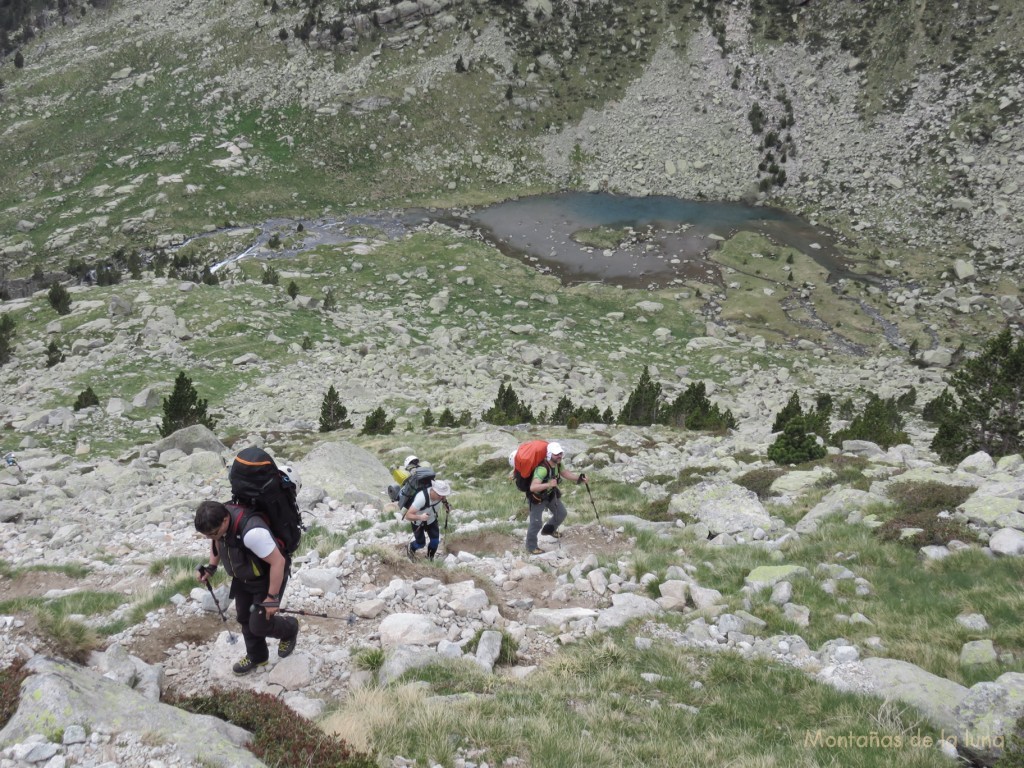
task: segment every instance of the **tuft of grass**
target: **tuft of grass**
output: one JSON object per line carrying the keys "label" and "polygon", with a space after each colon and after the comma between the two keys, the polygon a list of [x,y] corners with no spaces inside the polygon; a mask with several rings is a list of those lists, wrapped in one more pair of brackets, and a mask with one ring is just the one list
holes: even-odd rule
{"label": "tuft of grass", "polygon": [[386,660],[386,654],[384,650],[380,648],[363,648],[355,652],[352,657],[353,666],[360,670],[376,673],[382,668]]}
{"label": "tuft of grass", "polygon": [[[504,630],[501,630],[501,645],[498,658],[496,664],[510,666],[515,664],[517,660],[518,644],[514,637]],[[475,653],[478,647],[481,636],[485,630],[480,628],[471,639],[465,644],[464,651],[470,653]]]}
{"label": "tuft of grass", "polygon": [[[319,525],[313,525],[303,534],[302,546],[309,550],[316,550],[321,557],[325,557],[331,553],[342,548],[348,540],[348,536],[343,533],[331,531]],[[358,521],[367,524],[361,527],[353,526],[354,530],[363,530],[373,525],[366,521]]]}
{"label": "tuft of grass", "polygon": [[40,630],[59,655],[78,663],[84,663],[90,652],[99,646],[99,639],[95,630],[83,624],[64,615],[55,614],[45,610],[40,610],[37,614]]}
{"label": "tuft of grass", "polygon": [[[840,692],[816,682],[801,671],[725,653],[707,654],[657,641],[642,651],[631,642],[637,630],[626,629],[570,647],[523,681],[491,676],[488,695],[447,698],[432,706],[436,685],[354,690],[342,708],[324,721],[324,728],[386,760],[398,753],[420,764],[451,764],[465,749],[474,748],[479,761],[498,766],[513,756],[531,765],[586,765],[595,768],[614,768],[625,765],[741,765],[788,766],[841,765],[859,768],[888,768],[894,761],[894,750],[875,746],[874,738],[867,747],[840,751],[835,745],[837,737],[872,736],[904,739],[897,756],[900,764],[923,768],[941,767],[944,759],[936,750],[911,747],[908,736],[918,730],[935,738],[937,734],[910,709],[898,710],[876,698]],[[427,675],[447,692],[461,673],[461,665],[434,665],[443,669]],[[464,693],[477,678],[471,676],[460,684]],[[666,733],[685,734],[685,738],[664,739]],[[642,677],[648,672],[658,676],[652,682]],[[779,710],[780,698],[792,704]]]}

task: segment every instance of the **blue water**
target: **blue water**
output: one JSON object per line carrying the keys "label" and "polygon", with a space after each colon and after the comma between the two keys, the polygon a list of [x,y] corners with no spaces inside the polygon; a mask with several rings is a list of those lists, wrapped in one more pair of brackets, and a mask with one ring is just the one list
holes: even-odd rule
{"label": "blue water", "polygon": [[[797,216],[773,208],[725,202],[701,202],[663,196],[637,198],[601,193],[561,193],[528,197],[496,204],[469,213],[464,218],[482,230],[490,241],[507,254],[538,263],[567,282],[601,281],[634,286],[660,286],[687,279],[716,280],[717,268],[707,257],[723,240],[742,230],[759,232],[778,245],[792,247],[810,256],[832,273],[842,270],[841,255],[833,237]],[[598,227],[646,231],[640,242],[628,243],[610,253],[582,245],[573,239],[573,233]]]}

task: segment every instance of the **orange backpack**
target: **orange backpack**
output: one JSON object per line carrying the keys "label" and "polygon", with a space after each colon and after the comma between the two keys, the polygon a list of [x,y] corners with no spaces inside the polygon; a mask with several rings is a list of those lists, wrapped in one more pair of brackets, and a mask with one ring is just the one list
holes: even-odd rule
{"label": "orange backpack", "polygon": [[531,485],[533,472],[545,459],[547,454],[548,442],[541,440],[534,440],[522,444],[518,447],[514,459],[514,471],[513,476],[517,488],[524,493],[528,493]]}

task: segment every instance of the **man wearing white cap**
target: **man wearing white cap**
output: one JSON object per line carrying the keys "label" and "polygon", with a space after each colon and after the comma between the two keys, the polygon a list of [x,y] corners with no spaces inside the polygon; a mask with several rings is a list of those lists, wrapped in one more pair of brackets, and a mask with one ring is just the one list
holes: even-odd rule
{"label": "man wearing white cap", "polygon": [[[531,554],[542,554],[543,550],[538,547],[538,534],[543,533],[558,539],[561,535],[558,530],[567,515],[567,510],[561,499],[561,493],[557,486],[562,478],[579,483],[585,483],[587,479],[585,474],[572,472],[562,467],[561,462],[565,452],[558,442],[549,442],[547,448],[547,453],[544,461],[533,472],[528,498],[530,502],[530,516],[526,539],[526,549]],[[550,510],[551,516],[547,524],[542,526],[543,513],[545,509]]]}
{"label": "man wearing white cap", "polygon": [[[408,546],[407,553],[410,559],[415,559],[415,552],[426,545],[428,559],[433,560],[440,541],[440,530],[438,522],[438,506],[443,505],[446,511],[450,510],[447,500],[452,491],[449,483],[435,478],[428,489],[418,492],[406,511],[405,519],[411,522],[414,539]],[[429,543],[425,539],[429,535]]]}

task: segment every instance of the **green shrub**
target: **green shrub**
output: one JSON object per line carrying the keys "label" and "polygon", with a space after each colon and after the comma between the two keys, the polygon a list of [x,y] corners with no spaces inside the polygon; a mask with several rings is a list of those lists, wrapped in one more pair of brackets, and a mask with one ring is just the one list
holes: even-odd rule
{"label": "green shrub", "polygon": [[271,285],[277,285],[279,281],[279,274],[272,264],[267,264],[264,269],[262,276],[262,284]]}
{"label": "green shrub", "polygon": [[159,430],[162,437],[166,437],[183,428],[198,424],[202,424],[212,431],[215,427],[217,421],[207,413],[207,400],[200,398],[190,379],[185,375],[184,371],[180,371],[176,379],[174,388],[170,396],[163,399],[163,420]]}
{"label": "green shrub", "polygon": [[90,407],[99,406],[99,400],[96,394],[90,386],[81,392],[76,399],[73,405],[73,410],[78,411]]}
{"label": "green shrub", "polygon": [[765,500],[773,495],[770,489],[771,484],[778,478],[786,474],[786,470],[776,467],[764,467],[749,471],[735,479],[735,483],[755,493],[760,500]]}
{"label": "green shrub", "polygon": [[988,341],[979,356],[962,363],[951,377],[949,390],[954,393],[937,404],[934,399],[925,409],[939,425],[930,447],[946,462],[954,463],[977,451],[984,451],[996,457],[1022,452],[1024,445],[1024,339],[1015,341],[1008,327]]}
{"label": "green shrub", "polygon": [[383,406],[379,406],[369,414],[365,421],[360,434],[365,435],[382,435],[391,434],[396,424],[395,419],[388,419]]}
{"label": "green shrub", "polygon": [[534,423],[535,419],[531,409],[520,401],[511,384],[501,383],[496,397],[493,406],[484,412],[481,417],[483,421],[493,424],[509,426],[524,423]]}
{"label": "green shrub", "polygon": [[[65,361],[66,357],[55,340],[51,340],[47,348],[47,353],[46,364],[47,368],[51,368],[60,363]],[[0,362],[3,362],[1,356],[0,358]]]}
{"label": "green shrub", "polygon": [[847,428],[834,434],[833,443],[839,447],[846,440],[861,440],[873,442],[885,449],[894,445],[908,442],[909,438],[903,430],[903,420],[895,398],[882,399],[872,392],[862,412],[854,417]]}
{"label": "green shrub", "polygon": [[169,703],[193,713],[214,716],[250,731],[254,737],[248,749],[265,764],[283,768],[375,768],[377,764],[370,756],[357,752],[344,740],[313,727],[282,700],[273,695],[245,690],[226,690],[215,689],[206,695],[183,698],[172,697]]}
{"label": "green shrub", "polygon": [[331,384],[323,399],[322,403],[319,426],[319,432],[328,432],[343,428],[347,429],[353,426],[347,418],[347,408],[341,404],[340,398],[334,386]]}
{"label": "green shrub", "polygon": [[0,319],[0,365],[4,365],[10,360],[13,350],[13,340],[15,335],[16,325],[15,321],[9,315],[5,314]]}
{"label": "green shrub", "polygon": [[815,436],[811,433],[806,432],[804,419],[800,417],[790,419],[783,431],[768,449],[767,454],[769,459],[778,464],[798,464],[822,458],[827,454],[824,447],[817,444]]}
{"label": "green shrub", "polygon": [[907,510],[920,510],[934,514],[943,511],[952,511],[965,502],[973,492],[973,487],[950,485],[935,481],[921,482],[904,481],[891,483],[886,490],[887,496],[898,506]]}
{"label": "green shrub", "polygon": [[66,315],[70,313],[71,309],[71,298],[70,294],[64,286],[55,281],[51,285],[48,294],[48,300],[51,306],[56,310],[59,315]]}
{"label": "green shrub", "polygon": [[659,422],[682,429],[718,431],[735,428],[737,424],[733,414],[728,410],[722,411],[707,398],[704,381],[691,383],[684,392],[679,395],[669,404],[662,409]]}
{"label": "green shrub", "polygon": [[[969,542],[977,540],[975,532],[963,523],[948,516],[939,517],[939,513],[951,513],[973,493],[973,488],[962,486],[949,485],[938,482],[897,482],[888,486],[887,495],[896,505],[896,512],[876,530],[876,535],[886,541],[896,541],[916,548],[928,545],[944,545],[954,540]],[[906,538],[901,538],[901,531],[906,528],[923,529],[918,533]]]}
{"label": "green shrub", "polygon": [[299,292],[299,287],[296,282],[293,280],[289,282],[286,290],[290,298],[294,300],[298,296]]}
{"label": "green shrub", "polygon": [[16,659],[10,666],[0,670],[0,728],[5,727],[17,710],[20,702],[20,690],[22,682],[28,677],[28,673],[24,671],[23,666],[24,662]]}
{"label": "green shrub", "polygon": [[644,366],[637,383],[620,412],[618,416],[618,423],[637,426],[651,425],[657,421],[662,389],[660,384],[653,382],[650,376],[648,367]]}
{"label": "green shrub", "polygon": [[437,419],[437,426],[440,427],[449,428],[458,426],[458,422],[453,412],[447,406]]}

